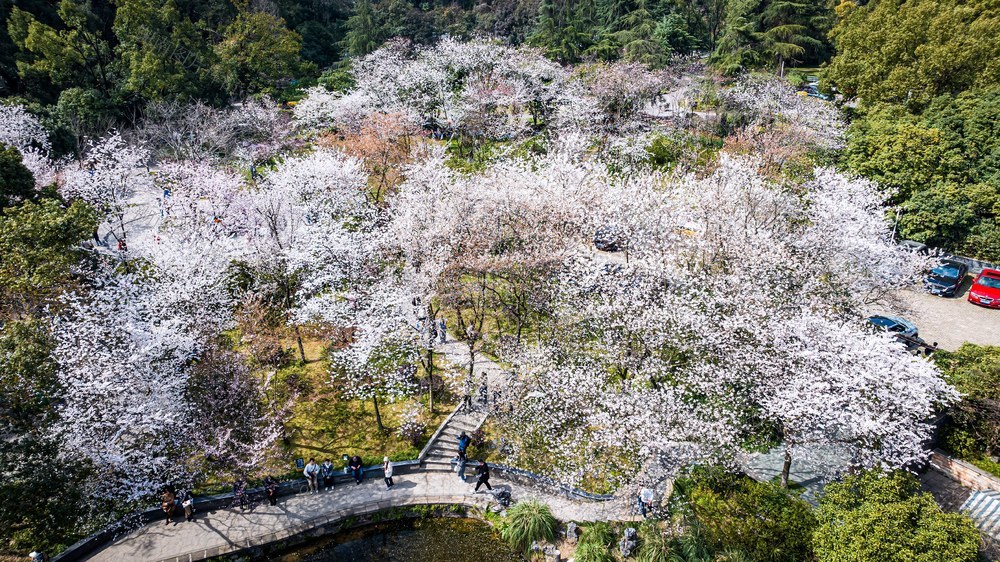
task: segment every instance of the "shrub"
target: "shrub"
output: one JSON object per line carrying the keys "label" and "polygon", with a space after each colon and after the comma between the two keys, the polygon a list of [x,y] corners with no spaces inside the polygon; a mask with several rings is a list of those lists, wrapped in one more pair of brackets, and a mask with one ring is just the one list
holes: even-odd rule
{"label": "shrub", "polygon": [[917,478],[901,471],[888,476],[878,471],[870,471],[827,486],[820,500],[819,525],[814,536],[816,558],[821,562],[864,562],[872,560],[895,560],[973,562],[977,560],[980,540],[979,533],[969,518],[963,515],[943,512],[930,494],[920,492]]}
{"label": "shrub", "polygon": [[674,559],[673,552],[673,541],[672,537],[663,531],[658,525],[652,524],[647,524],[642,527],[640,531],[641,545],[636,557],[637,562],[672,562]]}
{"label": "shrub", "polygon": [[809,504],[791,496],[777,485],[757,482],[747,477],[728,474],[721,471],[709,471],[696,476],[688,496],[693,513],[703,527],[706,544],[715,551],[736,550],[743,552],[752,560],[780,562],[806,560],[811,558],[811,540],[816,521]]}
{"label": "shrub", "polygon": [[574,558],[579,562],[612,562],[614,557],[610,550],[615,545],[615,536],[610,526],[604,522],[596,522],[584,528]]}
{"label": "shrub", "polygon": [[518,503],[508,509],[506,520],[501,530],[501,536],[506,541],[516,550],[527,553],[533,541],[553,541],[556,535],[557,522],[548,506],[536,500],[527,500]]}

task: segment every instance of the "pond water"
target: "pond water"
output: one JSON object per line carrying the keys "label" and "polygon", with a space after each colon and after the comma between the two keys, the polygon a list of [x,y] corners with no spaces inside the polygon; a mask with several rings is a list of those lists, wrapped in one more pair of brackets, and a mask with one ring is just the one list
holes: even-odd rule
{"label": "pond water", "polygon": [[375,523],[312,540],[269,556],[268,560],[279,562],[360,562],[369,560],[383,562],[522,562],[524,558],[513,552],[499,537],[489,525],[479,520],[462,518],[423,518]]}

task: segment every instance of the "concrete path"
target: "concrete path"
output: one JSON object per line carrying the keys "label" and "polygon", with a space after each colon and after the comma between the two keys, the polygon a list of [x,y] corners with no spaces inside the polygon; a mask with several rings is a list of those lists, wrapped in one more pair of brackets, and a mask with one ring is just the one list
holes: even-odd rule
{"label": "concrete path", "polygon": [[[168,525],[160,522],[143,527],[95,554],[90,561],[120,561],[199,560],[286,538],[347,517],[366,514],[394,507],[436,504],[456,504],[484,508],[494,499],[484,488],[478,493],[473,493],[474,479],[465,484],[453,472],[424,472],[394,477],[396,485],[388,491],[381,479],[368,479],[360,485],[348,484],[317,494],[297,494],[280,500],[277,506],[260,505],[252,512],[228,509],[196,514],[196,520]],[[535,498],[549,505],[555,517],[563,521],[583,521],[631,519],[631,504],[623,499],[603,502],[570,499],[563,495],[506,481],[495,472],[491,482],[495,489],[508,489],[516,501]]]}

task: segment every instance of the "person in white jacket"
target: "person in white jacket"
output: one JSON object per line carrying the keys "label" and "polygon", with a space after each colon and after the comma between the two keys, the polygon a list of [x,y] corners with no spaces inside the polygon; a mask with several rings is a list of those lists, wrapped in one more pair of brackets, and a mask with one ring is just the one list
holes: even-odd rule
{"label": "person in white jacket", "polygon": [[387,489],[391,489],[395,485],[392,478],[393,474],[393,464],[386,455],[383,460],[384,478],[385,484],[386,482]]}
{"label": "person in white jacket", "polygon": [[310,458],[303,472],[303,473],[307,480],[310,492],[311,493],[318,493],[318,482],[320,471],[320,467],[313,458]]}

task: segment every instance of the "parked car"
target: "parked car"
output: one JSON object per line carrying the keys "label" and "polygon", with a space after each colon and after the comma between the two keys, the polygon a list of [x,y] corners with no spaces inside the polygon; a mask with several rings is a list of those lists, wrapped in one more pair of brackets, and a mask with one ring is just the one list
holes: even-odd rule
{"label": "parked car", "polygon": [[926,288],[932,294],[948,297],[955,296],[968,271],[968,267],[963,263],[953,260],[947,259],[943,259],[938,266],[931,270],[924,282]]}
{"label": "parked car", "polygon": [[609,252],[617,252],[622,250],[625,245],[625,238],[624,233],[621,228],[613,225],[606,225],[598,228],[593,239],[594,244],[597,250]]}
{"label": "parked car", "polygon": [[930,251],[929,247],[925,244],[918,242],[910,240],[903,240],[898,243],[898,246],[903,249],[919,254],[924,255],[928,255]]}
{"label": "parked car", "polygon": [[1000,309],[1000,270],[996,269],[983,269],[975,279],[969,291],[968,297],[968,301],[986,307]]}
{"label": "parked car", "polygon": [[894,333],[905,338],[915,339],[918,335],[918,329],[913,323],[900,317],[881,315],[874,315],[867,318],[868,322],[878,330]]}

